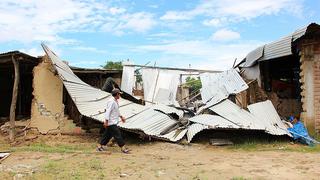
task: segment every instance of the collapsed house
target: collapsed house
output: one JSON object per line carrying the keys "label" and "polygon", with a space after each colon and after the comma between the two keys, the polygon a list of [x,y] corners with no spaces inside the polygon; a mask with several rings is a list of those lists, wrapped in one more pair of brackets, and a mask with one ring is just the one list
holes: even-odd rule
{"label": "collapsed house", "polygon": [[[274,135],[286,135],[291,136],[284,125],[270,101],[253,104],[248,107],[249,111],[241,108],[233,102],[228,99],[229,95],[243,91],[248,87],[247,85],[236,71],[233,69],[228,71],[220,73],[204,73],[203,78],[207,80],[202,92],[205,97],[205,106],[193,115],[186,118],[184,110],[159,103],[146,106],[134,103],[125,99],[119,100],[119,107],[121,114],[127,118],[126,123],[120,123],[119,125],[122,129],[138,133],[142,133],[151,137],[176,142],[185,137],[189,143],[195,135],[201,131],[207,129],[234,129],[257,130],[265,132]],[[84,82],[74,74],[68,65],[61,61],[61,59],[46,46],[42,45],[54,69],[70,96],[76,107],[81,115],[99,122],[104,122],[105,105],[110,98],[112,98],[111,94],[91,86]],[[214,113],[210,114],[204,114],[203,109],[209,109]],[[263,113],[268,112],[268,117]]]}
{"label": "collapsed house", "polygon": [[[34,57],[18,51],[13,51],[0,54],[0,78],[2,85],[0,88],[0,97],[1,101],[0,106],[0,125],[6,124],[8,127],[8,123],[10,111],[10,106],[12,99],[14,76],[15,78],[15,72],[12,59],[14,58],[18,63],[19,75],[20,80],[18,84],[17,101],[15,115],[16,113],[16,120],[15,125],[20,127],[36,128],[41,134],[54,133],[76,133],[82,129],[76,126],[82,125],[81,117],[77,110],[74,106],[72,101],[66,90],[65,90],[61,81],[56,75],[54,70],[49,60],[45,57]],[[100,88],[102,87],[107,78],[112,77],[116,82],[120,82],[122,73],[122,70],[98,69],[90,69],[71,67],[75,74],[77,74],[82,80],[95,87]]]}
{"label": "collapsed house", "polygon": [[[134,99],[121,99],[119,104],[122,115],[127,118],[127,122],[118,124],[123,130],[145,135],[158,139],[176,142],[184,138],[190,143],[195,135],[204,130],[249,130],[258,131],[277,136],[291,136],[281,118],[301,112],[303,120],[307,122],[308,128],[313,127],[318,131],[317,106],[317,80],[319,53],[319,25],[313,23],[287,37],[275,42],[267,44],[252,51],[246,57],[238,66],[241,70],[240,74],[234,69],[222,72],[213,71],[207,72],[195,70],[190,73],[190,69],[160,68],[141,66],[143,83],[143,94],[146,105]],[[121,71],[75,68],[71,68],[46,46],[42,45],[47,56],[37,61],[29,71],[33,71],[30,102],[31,106],[29,115],[31,119],[30,126],[38,129],[41,133],[45,134],[50,132],[65,133],[76,131],[90,130],[92,124],[99,126],[104,122],[105,105],[111,97],[109,93],[100,89],[108,77],[113,77],[116,84],[121,84],[121,89],[130,95],[134,95],[134,77],[135,65],[125,65],[121,77]],[[184,75],[190,76],[195,74],[199,76],[202,84],[201,95],[201,105],[195,111],[177,102],[177,92],[182,81]],[[184,99],[185,95],[180,94],[180,99]],[[285,110],[284,106],[291,106]],[[0,73],[4,73],[8,70],[4,70]],[[25,56],[18,59],[28,58]]]}
{"label": "collapsed house", "polygon": [[307,26],[294,32],[291,34],[279,40],[263,45],[248,53],[245,59],[238,65],[241,70],[243,77],[249,80],[256,80],[257,84],[264,91],[259,93],[259,90],[252,87],[250,92],[248,91],[246,96],[242,100],[243,104],[248,104],[248,102],[258,102],[267,98],[271,99],[279,114],[283,117],[287,117],[293,115],[300,116],[305,123],[311,134],[320,133],[320,108],[319,99],[320,85],[318,82],[320,75],[320,27],[317,23],[312,23]]}

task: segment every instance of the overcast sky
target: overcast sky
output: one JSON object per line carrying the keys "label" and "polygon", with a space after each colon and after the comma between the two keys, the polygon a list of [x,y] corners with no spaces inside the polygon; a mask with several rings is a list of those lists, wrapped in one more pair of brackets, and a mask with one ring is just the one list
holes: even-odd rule
{"label": "overcast sky", "polygon": [[235,58],[242,59],[249,52],[260,45],[276,40],[312,22],[320,23],[320,0],[192,0],[135,0],[111,0],[107,1],[89,0],[84,1],[62,0],[0,0],[0,51],[4,52],[12,50],[19,50],[34,55],[44,55],[39,43],[44,42],[62,58],[69,61],[71,65],[82,67],[98,67],[108,60],[124,60],[129,59],[136,64],[144,64],[150,61],[150,65],[186,68],[188,67],[217,70],[223,70],[231,67]]}

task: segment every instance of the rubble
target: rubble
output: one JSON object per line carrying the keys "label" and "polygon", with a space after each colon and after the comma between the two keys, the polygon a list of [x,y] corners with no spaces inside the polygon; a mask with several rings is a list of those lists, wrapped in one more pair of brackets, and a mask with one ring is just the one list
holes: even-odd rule
{"label": "rubble", "polygon": [[[140,105],[124,99],[120,99],[119,104],[119,109],[123,116],[127,117],[126,123],[119,123],[119,127],[125,130],[132,131],[138,133],[142,132],[151,137],[175,142],[179,141],[185,137],[189,143],[195,135],[205,129],[237,129],[260,130],[273,135],[286,135],[291,136],[286,129],[283,129],[284,125],[270,101],[268,101],[248,106],[250,111],[243,109],[229,99],[231,96],[246,90],[248,86],[238,73],[233,69],[225,72],[210,74],[206,73],[202,75],[204,87],[201,91],[204,98],[203,100],[204,106],[200,108],[195,116],[189,113],[183,108],[176,108],[167,106],[160,103],[146,106]],[[45,51],[52,63],[54,68],[59,76],[79,111],[82,115],[104,123],[105,104],[111,96],[110,94],[85,83],[76,76],[67,65],[62,62],[47,46],[43,45]],[[261,114],[261,109],[266,109],[269,116]],[[209,114],[202,114],[209,110],[213,111]],[[158,87],[156,83],[153,88]],[[189,115],[184,117],[187,113]]]}

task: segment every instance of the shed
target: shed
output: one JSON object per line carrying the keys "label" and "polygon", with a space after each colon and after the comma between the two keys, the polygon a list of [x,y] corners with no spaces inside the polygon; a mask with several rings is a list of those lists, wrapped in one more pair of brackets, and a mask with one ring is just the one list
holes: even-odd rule
{"label": "shed", "polygon": [[1,82],[0,91],[0,101],[1,99],[0,108],[0,117],[4,117],[7,121],[10,113],[10,106],[12,98],[12,93],[14,81],[14,67],[12,59],[14,59],[20,63],[18,63],[20,74],[20,82],[18,88],[17,102],[16,109],[16,119],[26,118],[30,118],[31,112],[31,104],[33,96],[32,95],[33,88],[32,86],[33,76],[32,72],[34,67],[38,65],[42,58],[35,57],[18,51],[11,51],[0,54],[0,84]]}
{"label": "shed", "polygon": [[247,79],[253,80],[257,80],[259,85],[269,97],[272,100],[280,115],[284,117],[291,115],[300,116],[307,126],[311,133],[320,133],[320,48],[320,24],[312,23],[302,28],[297,30],[281,39],[275,41],[264,45],[248,53],[246,57],[238,66],[242,71],[243,76]]}

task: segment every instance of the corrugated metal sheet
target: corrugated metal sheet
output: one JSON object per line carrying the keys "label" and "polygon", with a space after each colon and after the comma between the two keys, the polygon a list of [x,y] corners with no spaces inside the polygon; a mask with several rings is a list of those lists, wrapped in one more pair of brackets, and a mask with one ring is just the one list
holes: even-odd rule
{"label": "corrugated metal sheet", "polygon": [[257,60],[262,61],[268,60],[281,57],[292,55],[292,42],[296,41],[299,38],[305,35],[309,27],[313,25],[317,26],[317,24],[313,23],[311,24],[309,24],[309,25],[297,30],[291,34],[285,37],[273,42],[269,43],[254,50],[248,53],[248,54],[244,63],[239,66],[242,67],[251,67]]}
{"label": "corrugated metal sheet", "polygon": [[[107,102],[112,96],[108,93],[93,87],[85,83],[76,76],[69,67],[69,66],[62,62],[60,58],[53,53],[47,46],[43,45],[45,51],[57,71],[59,76],[79,111],[83,115],[94,119],[101,122],[104,122],[104,113]],[[181,117],[183,112],[174,108],[160,105],[152,106],[144,106],[130,102],[124,99],[120,99],[119,102],[120,109],[121,114],[127,117],[127,122],[118,124],[120,127],[133,130],[141,130],[146,134],[158,138],[174,141],[180,140],[185,134],[187,130],[177,130],[164,135],[160,135],[160,132],[177,122],[166,115],[153,109],[158,109],[167,113],[175,112]]]}
{"label": "corrugated metal sheet", "polygon": [[158,110],[168,114],[170,113],[174,113],[178,115],[180,118],[183,117],[183,111],[181,110],[176,109],[176,108],[161,104],[156,104],[149,107],[155,110]]}
{"label": "corrugated metal sheet", "polygon": [[264,123],[266,127],[266,132],[273,135],[287,135],[291,136],[291,135],[287,130],[286,126],[284,124],[281,120],[272,103],[270,100],[268,100],[266,101],[257,103],[249,105],[248,108],[251,113],[255,116],[256,116],[258,120]]}
{"label": "corrugated metal sheet", "polygon": [[[167,129],[176,125],[177,121],[171,118],[166,114],[175,113],[180,117],[184,116],[182,111],[175,108],[159,104],[150,106],[144,106],[122,99],[119,101],[120,111],[127,119],[126,123],[121,123],[118,125],[122,128],[137,131],[141,131],[150,136],[161,139],[169,140],[175,142],[181,139],[187,134],[187,140],[190,142],[197,133],[205,129],[213,128],[244,129],[265,130],[269,133],[278,135],[284,132],[278,129],[274,129],[275,125],[282,127],[276,114],[275,110],[270,107],[270,103],[250,106],[254,114],[242,109],[227,99],[218,104],[215,104],[223,99],[213,102],[210,109],[220,115],[221,117],[213,115],[200,115],[190,118],[190,121],[195,122],[186,128],[179,128],[162,135]],[[61,61],[50,49],[43,45],[45,51],[57,71],[59,76],[79,111],[83,115],[104,123],[104,118],[105,106],[107,102],[112,96],[108,93],[96,88],[90,86],[79,79],[66,64]],[[247,85],[235,70],[231,70],[214,76],[208,75],[207,80],[207,88],[212,88],[216,90],[222,89],[222,96],[240,92],[248,87]],[[268,113],[272,114],[272,117],[268,118],[261,115],[264,106],[268,107]],[[256,119],[261,116],[262,121]],[[218,92],[217,96],[221,97]],[[214,96],[211,100],[215,98]]]}
{"label": "corrugated metal sheet", "polygon": [[241,65],[241,67],[250,67],[254,65],[258,60],[259,59],[263,56],[264,48],[264,46],[261,46],[252,51],[247,55],[245,59],[246,59],[244,64]]}
{"label": "corrugated metal sheet", "polygon": [[307,26],[302,28],[295,31],[292,35],[292,41],[296,41],[296,40],[304,35],[305,35],[307,30],[310,25]]}
{"label": "corrugated metal sheet", "polygon": [[191,141],[196,134],[206,129],[209,129],[209,127],[205,125],[197,123],[195,123],[191,125],[188,128],[187,137],[187,141],[190,142],[191,142]]}
{"label": "corrugated metal sheet", "polygon": [[219,115],[239,126],[242,129],[264,130],[266,129],[265,124],[257,120],[255,116],[249,112],[243,109],[242,109],[231,101],[227,99],[214,106],[210,107],[210,109]]}
{"label": "corrugated metal sheet", "polygon": [[126,129],[134,130],[138,130],[142,131],[146,134],[151,136],[169,140],[175,142],[179,140],[185,135],[187,130],[180,131],[173,131],[165,135],[161,135],[161,133],[169,127],[174,125],[177,122],[165,114],[160,112],[153,109],[149,109],[147,110],[142,112],[128,119],[127,119],[126,123],[119,123],[119,126]]}
{"label": "corrugated metal sheet", "polygon": [[207,105],[200,109],[201,110],[210,107],[225,99],[231,94],[236,94],[241,92],[247,89],[249,87],[248,86],[235,69],[230,69],[232,70],[225,71],[221,73],[205,73],[200,75],[202,86],[201,92],[201,96],[203,101]]}
{"label": "corrugated metal sheet", "polygon": [[189,120],[193,122],[209,126],[212,129],[222,128],[223,129],[239,129],[240,127],[240,126],[220,116],[207,114],[200,114],[202,115],[198,115],[191,118]]}
{"label": "corrugated metal sheet", "polygon": [[277,58],[292,55],[291,46],[292,39],[292,35],[290,35],[279,40],[269,43],[264,46],[264,53],[263,58],[260,59],[260,61],[262,61]]}
{"label": "corrugated metal sheet", "polygon": [[287,135],[291,136],[289,132],[286,129],[286,127],[283,122],[282,122],[273,105],[270,100],[249,105],[248,108],[251,112],[242,109],[228,99],[210,108],[214,112],[233,123],[238,125],[242,129],[263,130],[267,133],[274,135]]}

